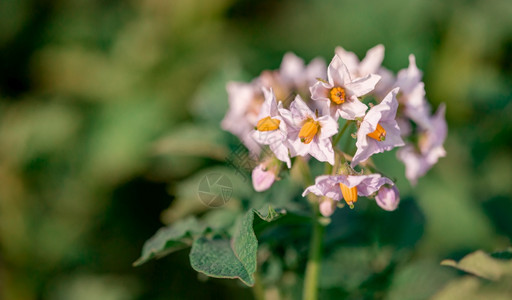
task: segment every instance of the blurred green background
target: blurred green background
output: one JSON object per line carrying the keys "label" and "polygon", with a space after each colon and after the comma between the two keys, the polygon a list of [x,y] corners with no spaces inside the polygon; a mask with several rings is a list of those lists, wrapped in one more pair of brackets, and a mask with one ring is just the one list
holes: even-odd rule
{"label": "blurred green background", "polygon": [[[336,261],[352,261],[331,272],[346,272],[343,282],[324,280],[324,291],[342,296],[396,299],[422,299],[430,297],[457,274],[438,263],[444,258],[458,258],[477,249],[493,251],[509,247],[512,233],[512,1],[502,0],[321,1],[303,0],[144,0],[140,1],[60,0],[1,0],[0,5],[0,299],[200,299],[252,297],[249,289],[232,280],[205,279],[190,268],[187,249],[137,268],[130,266],[138,257],[143,244],[159,227],[184,215],[205,209],[195,196],[196,179],[189,177],[201,169],[224,165],[223,160],[237,142],[233,136],[220,130],[220,121],[228,108],[225,85],[228,80],[249,81],[265,69],[277,69],[285,52],[291,51],[308,61],[319,55],[329,62],[338,44],[362,57],[366,50],[381,42],[387,48],[383,65],[394,71],[407,67],[410,52],[416,55],[418,67],[423,70],[427,96],[434,107],[445,101],[450,132],[445,145],[448,154],[412,189],[403,178],[404,167],[394,159],[394,153],[383,155],[376,162],[399,179],[403,202],[398,212],[346,210],[334,216],[330,230],[335,230],[339,216],[342,241],[355,247],[331,253]],[[389,261],[391,256],[402,257],[378,280],[387,292],[366,294],[365,288],[353,289],[367,278],[365,266],[374,264],[364,257],[373,243],[359,240],[345,231],[363,232],[384,232],[394,249],[381,250],[375,259]],[[188,199],[180,204],[165,210],[180,197]]]}

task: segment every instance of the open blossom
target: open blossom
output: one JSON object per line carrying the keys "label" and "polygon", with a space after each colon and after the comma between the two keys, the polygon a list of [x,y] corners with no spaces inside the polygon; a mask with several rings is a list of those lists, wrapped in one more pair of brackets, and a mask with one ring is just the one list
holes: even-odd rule
{"label": "open blossom", "polygon": [[258,121],[252,134],[253,139],[260,144],[265,145],[269,145],[270,149],[278,159],[286,163],[289,169],[291,166],[291,161],[288,152],[288,147],[286,142],[287,134],[287,126],[279,112],[275,96],[272,90],[269,90],[264,88],[263,91],[265,97],[265,101],[260,110],[258,117]]}
{"label": "open blossom", "polygon": [[382,77],[375,87],[374,91],[372,93],[376,98],[379,102],[380,101],[394,88],[398,86],[395,85],[396,79],[396,78],[393,72],[386,68],[382,66],[377,70],[376,74]]}
{"label": "open blossom", "polygon": [[356,141],[357,150],[350,165],[354,167],[359,163],[366,160],[373,154],[391,150],[395,147],[403,146],[404,142],[400,136],[400,130],[395,119],[398,106],[396,95],[398,92],[398,88],[395,88],[383,99],[381,103],[371,108],[364,118],[357,133],[357,143]]}
{"label": "open blossom", "polygon": [[315,184],[306,188],[302,195],[303,196],[312,193],[318,196],[324,196],[332,199],[336,201],[345,200],[347,204],[352,205],[356,202],[358,196],[368,196],[378,191],[380,187],[386,184],[392,185],[394,183],[389,179],[378,174],[371,174],[369,175],[334,175],[336,176],[328,175],[318,176],[315,180]]}
{"label": "open blossom", "polygon": [[370,74],[364,77],[354,80],[350,76],[349,71],[338,55],[335,55],[328,67],[328,82],[320,81],[316,82],[311,88],[311,96],[313,100],[320,101],[327,107],[332,117],[337,118],[341,117],[345,119],[352,120],[358,117],[364,116],[367,106],[360,102],[358,98],[372,91],[379,80],[380,76],[374,74]]}
{"label": "open blossom", "polygon": [[291,53],[287,53],[284,57],[279,70],[271,71],[263,71],[261,75],[250,83],[234,82],[227,83],[228,98],[229,102],[229,109],[221,123],[223,129],[230,132],[238,137],[249,150],[253,154],[258,155],[261,151],[261,146],[251,138],[251,131],[260,119],[258,117],[262,105],[264,101],[264,96],[262,93],[262,87],[272,88],[277,100],[286,100],[297,91],[307,91],[307,88],[315,82],[317,78],[326,72],[325,62],[319,58],[313,60],[307,67],[302,59]]}
{"label": "open blossom", "polygon": [[392,211],[396,209],[397,208],[400,201],[399,191],[395,185],[394,185],[390,187],[384,186],[382,186],[375,197],[376,203],[383,209],[388,211]]}
{"label": "open blossom", "polygon": [[305,156],[309,154],[319,160],[329,162],[332,166],[334,163],[334,151],[332,146],[331,137],[338,132],[338,125],[336,121],[328,115],[319,116],[309,108],[305,102],[301,98],[298,94],[290,106],[290,110],[283,109],[279,109],[281,115],[287,124],[288,135],[286,144],[290,146],[290,154],[292,157],[297,156]]}
{"label": "open blossom", "polygon": [[261,146],[250,137],[250,133],[258,121],[258,115],[264,100],[262,96],[261,87],[257,81],[253,81],[252,83],[231,82],[227,84],[228,97],[229,103],[229,109],[221,123],[221,127],[225,130],[230,132],[238,137],[249,150],[252,154],[259,154],[261,150]]}
{"label": "open blossom", "polygon": [[350,74],[352,78],[359,78],[364,77],[371,74],[376,74],[380,68],[384,57],[384,46],[380,44],[368,50],[364,59],[360,61],[355,53],[346,50],[340,46],[336,47],[335,52],[341,59],[348,69]]}
{"label": "open blossom", "polygon": [[306,66],[303,59],[288,51],[283,58],[280,68],[280,75],[283,81],[301,91],[305,90],[316,82],[316,78],[323,76],[326,71],[326,64],[324,60],[320,58],[315,58]]}
{"label": "open blossom", "polygon": [[278,101],[282,101],[293,100],[289,98],[296,93],[304,93],[308,92],[308,87],[314,83],[316,79],[324,74],[326,70],[326,66],[324,60],[320,58],[317,58],[310,62],[310,64],[306,66],[303,59],[288,51],[284,56],[279,69],[274,71],[263,71],[259,78],[262,86],[273,89]]}
{"label": "open blossom", "polygon": [[397,152],[397,157],[406,165],[406,177],[414,186],[416,183],[418,178],[424,175],[437,162],[440,157],[444,157],[446,154],[443,144],[447,134],[447,126],[445,118],[445,105],[441,104],[433,117],[429,118],[429,122],[427,127],[424,131],[420,133],[419,141],[417,146],[409,144],[404,147]]}
{"label": "open blossom", "polygon": [[429,122],[431,108],[425,97],[425,89],[424,84],[422,81],[422,72],[417,68],[414,55],[409,55],[409,65],[407,69],[400,70],[397,75],[396,83],[393,85],[400,88],[400,95],[397,97],[399,102],[404,105],[404,115],[420,126],[426,127]]}

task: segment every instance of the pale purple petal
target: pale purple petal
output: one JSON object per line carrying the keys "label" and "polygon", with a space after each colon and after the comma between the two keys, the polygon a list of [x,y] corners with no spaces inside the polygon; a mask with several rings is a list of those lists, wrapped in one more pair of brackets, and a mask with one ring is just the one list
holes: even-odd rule
{"label": "pale purple petal", "polygon": [[302,195],[303,197],[310,193],[312,193],[318,196],[325,196],[334,200],[338,201],[342,199],[341,191],[339,186],[334,179],[334,176],[324,175],[318,176],[315,180],[315,184],[306,188]]}
{"label": "pale purple petal", "polygon": [[374,74],[370,74],[363,78],[360,78],[356,80],[345,84],[345,87],[351,91],[356,97],[360,97],[369,93],[374,90],[376,85],[379,81],[381,77],[378,75]]}
{"label": "pale purple petal", "polygon": [[269,144],[271,151],[275,154],[276,158],[283,162],[285,162],[288,168],[291,168],[291,162],[289,154],[289,148],[285,142],[281,141],[275,141]]}
{"label": "pale purple petal", "polygon": [[373,193],[377,192],[380,187],[385,184],[393,184],[393,182],[388,178],[380,176],[382,175],[376,174],[372,174],[368,175],[360,175],[362,176],[366,176],[368,177],[364,179],[362,183],[358,185],[358,195],[361,196],[368,196],[373,194]]}
{"label": "pale purple petal", "polygon": [[[281,116],[281,117],[286,123],[288,127],[288,130],[293,127],[293,116],[290,110],[287,109],[282,107],[282,105],[281,104],[278,108],[279,115]],[[282,103],[281,101],[280,104]]]}
{"label": "pale purple petal", "polygon": [[426,164],[430,167],[437,163],[439,158],[444,157],[446,156],[446,152],[443,146],[439,146],[432,148],[425,156],[425,160]]}
{"label": "pale purple petal", "polygon": [[365,161],[378,150],[378,146],[370,140],[370,138],[363,137],[359,138],[358,136],[358,139],[356,143],[357,149],[356,153],[353,157],[351,164],[352,169],[360,163]]}
{"label": "pale purple petal", "polygon": [[411,54],[409,57],[409,67],[406,69],[400,70],[397,75],[397,80],[395,86],[399,86],[403,93],[408,94],[416,87],[416,85],[420,83],[422,78],[422,74],[420,70],[416,66],[415,56]]}
{"label": "pale purple petal", "polygon": [[396,79],[393,73],[387,69],[383,67],[380,67],[377,73],[380,77],[381,75],[381,80],[379,81],[375,87],[374,93],[378,99],[379,100],[383,99],[395,86]]}
{"label": "pale purple petal", "polygon": [[251,153],[255,154],[259,154],[262,148],[250,137],[250,133],[258,121],[257,117],[261,108],[261,90],[259,86],[253,83],[249,84],[248,83],[230,82],[227,86],[229,105],[229,109],[221,123],[221,127],[225,130],[230,132],[238,137]]}
{"label": "pale purple petal", "polygon": [[269,145],[270,149],[275,155],[278,159],[286,163],[288,168],[292,167],[291,166],[291,161],[288,152],[288,145],[286,141],[287,136],[286,125],[279,116],[275,118],[281,120],[280,125],[278,129],[271,131],[263,131],[253,130],[252,135],[253,139],[260,144],[265,145]]}
{"label": "pale purple petal", "polygon": [[445,105],[443,102],[438,108],[436,113],[429,121],[429,126],[425,134],[425,138],[421,138],[420,141],[419,146],[422,153],[427,153],[431,149],[440,146],[443,144],[447,134],[447,126],[445,118]]}
{"label": "pale purple petal", "polygon": [[261,107],[260,111],[258,115],[258,121],[265,117],[269,116],[273,117],[278,115],[278,109],[275,95],[272,89],[264,88],[263,86],[262,91],[265,99]]}
{"label": "pale purple petal", "polygon": [[[280,111],[283,118],[287,124],[287,135],[286,144],[289,148],[289,152],[292,157],[299,155],[302,156],[310,155],[321,161],[326,161],[334,165],[334,153],[330,137],[337,132],[337,122],[327,115],[318,118],[302,99],[297,95],[296,99],[291,103],[289,112],[282,109]],[[319,132],[313,137],[311,142],[307,144],[302,142],[299,137],[300,130],[304,123],[309,117],[320,124]]]}
{"label": "pale purple petal", "polygon": [[335,156],[331,141],[328,137],[327,139],[318,139],[315,144],[314,142],[310,143],[312,144],[309,151],[309,154],[316,158],[320,161],[324,161],[329,163],[334,166],[334,160]]}
{"label": "pale purple petal", "polygon": [[336,47],[335,52],[340,58],[346,66],[349,71],[352,78],[358,78],[366,76],[370,74],[376,74],[381,64],[384,57],[384,45],[378,45],[367,51],[365,58],[360,62],[358,58],[353,52],[347,51],[341,47]]}
{"label": "pale purple petal", "polygon": [[369,175],[339,175],[333,176],[325,175],[317,177],[315,181],[315,184],[307,188],[302,195],[304,196],[310,192],[320,196],[325,196],[337,201],[341,200],[343,198],[339,184],[342,183],[350,188],[357,186],[358,194],[360,196],[368,196],[378,191],[381,186],[385,184],[393,185],[393,183],[390,179],[383,177],[379,174],[371,174]]}
{"label": "pale purple petal", "polygon": [[397,158],[405,164],[406,170],[406,176],[413,186],[417,183],[417,179],[425,174],[433,165],[437,163],[439,158],[445,156],[446,152],[443,145],[447,132],[446,122],[444,118],[445,108],[444,104],[441,104],[436,114],[430,121],[431,126],[426,131],[421,133],[418,146],[419,150],[413,145],[408,145],[397,152]]}
{"label": "pale purple petal", "polygon": [[359,76],[365,76],[369,74],[373,74],[377,73],[377,72],[380,67],[384,57],[384,46],[380,44],[368,50],[365,57],[359,65]]}
{"label": "pale purple petal", "polygon": [[296,86],[301,85],[303,80],[302,76],[304,72],[305,67],[304,60],[300,58],[294,54],[289,52],[284,55],[280,68],[280,74],[283,80],[288,84],[292,84]]}
{"label": "pale purple petal", "polygon": [[404,114],[409,118],[414,121],[417,125],[424,129],[429,127],[429,120],[431,112],[431,109],[425,97],[424,83],[422,81],[413,88],[409,94],[403,96],[405,103],[405,107]]}
{"label": "pale purple petal", "polygon": [[329,65],[328,70],[328,81],[331,86],[343,86],[347,82],[351,82],[351,80],[348,69],[347,68],[343,63],[339,56],[335,55]]}
{"label": "pale purple petal", "polygon": [[254,99],[255,95],[255,89],[254,85],[246,83],[236,82],[229,82],[226,87],[228,94],[228,99],[230,107],[228,108],[234,113],[239,115],[243,115],[246,111],[248,104]]}
{"label": "pale purple petal", "polygon": [[[380,142],[380,147],[383,151],[377,153],[381,153],[385,151],[388,151],[396,147],[400,147],[405,145],[405,144],[401,136],[401,134],[400,130],[396,121],[384,121],[379,124],[386,130],[387,134],[385,140]],[[379,143],[379,142],[378,142],[374,140],[375,142]]]}
{"label": "pale purple petal", "polygon": [[305,84],[310,85],[314,84],[317,80],[317,78],[323,78],[327,72],[327,67],[325,62],[324,59],[320,58],[314,58],[306,68],[305,75]]}
{"label": "pale purple petal", "polygon": [[397,187],[393,185],[394,186],[390,187],[383,186],[379,189],[378,193],[375,198],[378,205],[383,209],[387,211],[393,211],[397,208],[400,201],[399,191],[398,191]]}
{"label": "pale purple petal", "polygon": [[412,133],[412,126],[409,120],[405,118],[401,117],[397,117],[396,121],[400,129],[400,133],[402,137],[407,137],[411,135]]}
{"label": "pale purple petal", "polygon": [[312,101],[308,103],[308,105],[312,111],[318,111],[320,117],[321,116],[329,116],[333,117],[330,113],[330,101]]}
{"label": "pale purple petal", "polygon": [[338,124],[333,118],[328,115],[325,115],[319,118],[318,119],[319,124],[320,122],[321,129],[319,133],[319,139],[327,139],[334,135],[338,132]]}
{"label": "pale purple petal", "polygon": [[[369,110],[360,126],[357,135],[357,139],[356,143],[357,149],[350,166],[354,167],[361,162],[366,161],[371,155],[391,150],[395,147],[399,147],[405,145],[400,135],[400,130],[395,119],[396,112],[398,107],[398,103],[395,97],[399,88],[395,88],[386,96],[382,102]],[[382,126],[386,132],[386,139],[383,141],[378,141],[368,136],[371,133],[376,130],[378,123]]]}
{"label": "pale purple petal", "polygon": [[342,183],[348,187],[351,188],[357,186],[359,189],[359,185],[360,185],[366,180],[373,177],[380,177],[380,175],[376,174],[372,174],[370,175],[341,175],[333,176],[334,181],[338,183]]}
{"label": "pale purple petal", "polygon": [[430,167],[426,163],[426,161],[422,158],[421,154],[417,152],[413,145],[409,144],[402,148],[397,151],[397,158],[405,164],[405,173],[406,177],[413,186],[417,184],[417,179],[422,176],[427,172]]}
{"label": "pale purple petal", "polygon": [[290,109],[294,123],[297,125],[307,118],[309,117],[313,117],[315,115],[314,113],[309,107],[302,99],[298,94],[292,104],[291,102]]}
{"label": "pale purple petal", "polygon": [[354,167],[358,164],[367,160],[370,156],[390,150],[396,147],[404,146],[404,142],[400,135],[400,131],[397,126],[396,122],[388,122],[390,121],[378,123],[386,130],[386,139],[383,141],[378,141],[374,139],[367,136],[367,134],[362,134],[368,130],[369,125],[361,126],[358,133],[358,139],[356,143],[357,149],[350,166]]}
{"label": "pale purple petal", "polygon": [[376,192],[382,185],[387,184],[392,184],[392,181],[390,179],[383,177],[379,174],[371,174],[369,175],[342,175],[336,176],[335,181],[340,182],[350,188],[356,186],[357,186],[358,194],[360,196],[368,196]]}
{"label": "pale purple petal", "polygon": [[[391,90],[386,97],[382,100],[380,104],[374,107],[376,112],[378,110],[381,114],[381,120],[386,121],[396,120],[396,113],[399,105],[396,96],[399,92],[399,88],[394,88],[396,89]],[[381,104],[385,104],[383,105],[381,107]]]}
{"label": "pale purple petal", "polygon": [[336,118],[340,117],[347,120],[353,120],[359,117],[363,117],[368,107],[360,101],[355,97],[348,98],[344,103],[338,105],[332,104],[331,106],[334,111],[335,109],[335,113]]}
{"label": "pale purple petal", "polygon": [[292,157],[298,156],[302,156],[306,155],[309,148],[305,148],[303,143],[300,140],[298,136],[300,131],[300,128],[294,127],[289,127],[288,130],[287,144],[288,144],[290,155]]}
{"label": "pale purple petal", "polygon": [[260,144],[265,145],[269,145],[272,141],[279,140],[284,140],[286,137],[286,131],[281,131],[278,127],[278,129],[270,131],[265,131],[253,130],[252,133],[252,138],[257,142]]}
{"label": "pale purple petal", "polygon": [[314,100],[330,101],[329,97],[329,93],[333,86],[327,83],[321,81],[317,81],[312,87],[310,87],[311,98]]}
{"label": "pale purple petal", "polygon": [[353,77],[358,77],[359,72],[358,71],[359,65],[360,63],[358,58],[356,54],[352,52],[346,50],[340,46],[339,46],[335,48],[335,54],[339,56],[348,69],[351,75],[355,76]]}

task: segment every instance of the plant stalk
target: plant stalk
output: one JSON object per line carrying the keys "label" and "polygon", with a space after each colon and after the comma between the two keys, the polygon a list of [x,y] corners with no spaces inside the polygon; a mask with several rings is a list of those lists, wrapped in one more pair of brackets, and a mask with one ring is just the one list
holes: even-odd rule
{"label": "plant stalk", "polygon": [[332,143],[334,147],[336,146],[346,130],[352,122],[351,120],[347,120],[343,127],[342,128],[338,133],[338,134],[334,136],[333,141]]}
{"label": "plant stalk", "polygon": [[318,299],[318,286],[319,276],[321,268],[321,263],[323,246],[324,226],[319,221],[320,214],[319,213],[318,203],[315,204],[317,205],[313,204],[314,209],[313,226],[313,231],[311,239],[310,249],[308,261],[306,267],[303,294],[303,300],[314,300]]}

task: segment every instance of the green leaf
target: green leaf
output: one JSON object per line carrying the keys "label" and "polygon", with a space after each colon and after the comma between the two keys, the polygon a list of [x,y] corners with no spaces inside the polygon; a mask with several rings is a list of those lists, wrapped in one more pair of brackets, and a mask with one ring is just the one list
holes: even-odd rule
{"label": "green leaf", "polygon": [[269,206],[268,212],[265,216],[260,212],[254,209],[248,211],[240,221],[233,237],[231,241],[217,238],[209,239],[203,237],[196,240],[192,245],[192,249],[190,253],[190,261],[193,269],[208,276],[219,278],[237,278],[247,285],[251,286],[255,284],[253,275],[256,270],[258,242],[253,229],[254,213],[263,221],[270,222],[282,216],[285,212],[277,212]]}
{"label": "green leaf", "polygon": [[[252,281],[252,275],[256,270],[256,258],[258,243],[256,236],[253,229],[254,212],[249,210],[245,215],[240,224],[239,229],[235,234],[233,238],[233,245],[234,255],[236,255],[244,267],[246,271],[250,274]],[[251,281],[250,286],[254,283]]]}
{"label": "green leaf", "polygon": [[205,229],[205,226],[199,222],[195,217],[188,217],[166,227],[164,227],[158,230],[155,235],[145,242],[143,248],[141,257],[133,263],[134,266],[138,266],[155,257],[158,258],[166,255],[174,251],[190,246],[193,240],[193,236],[203,233]]}
{"label": "green leaf", "polygon": [[[498,280],[505,275],[512,275],[512,261],[504,259],[500,259],[494,258],[488,254],[480,250],[479,250],[467,255],[458,262],[451,260],[445,260],[441,262],[441,265],[450,266],[486,279],[493,280],[493,281]],[[498,256],[504,256],[502,252]]]}
{"label": "green leaf", "polygon": [[208,239],[204,237],[201,237],[194,242],[190,254],[190,263],[195,270],[211,277],[222,278],[238,278],[246,284],[252,286],[254,283],[254,279],[246,268],[232,250],[229,240],[223,239]]}
{"label": "green leaf", "polygon": [[511,278],[506,278],[506,280],[486,282],[477,277],[471,276],[463,276],[463,277],[450,281],[430,300],[441,300],[464,299],[484,299],[503,300],[512,299],[512,291],[510,287]]}

